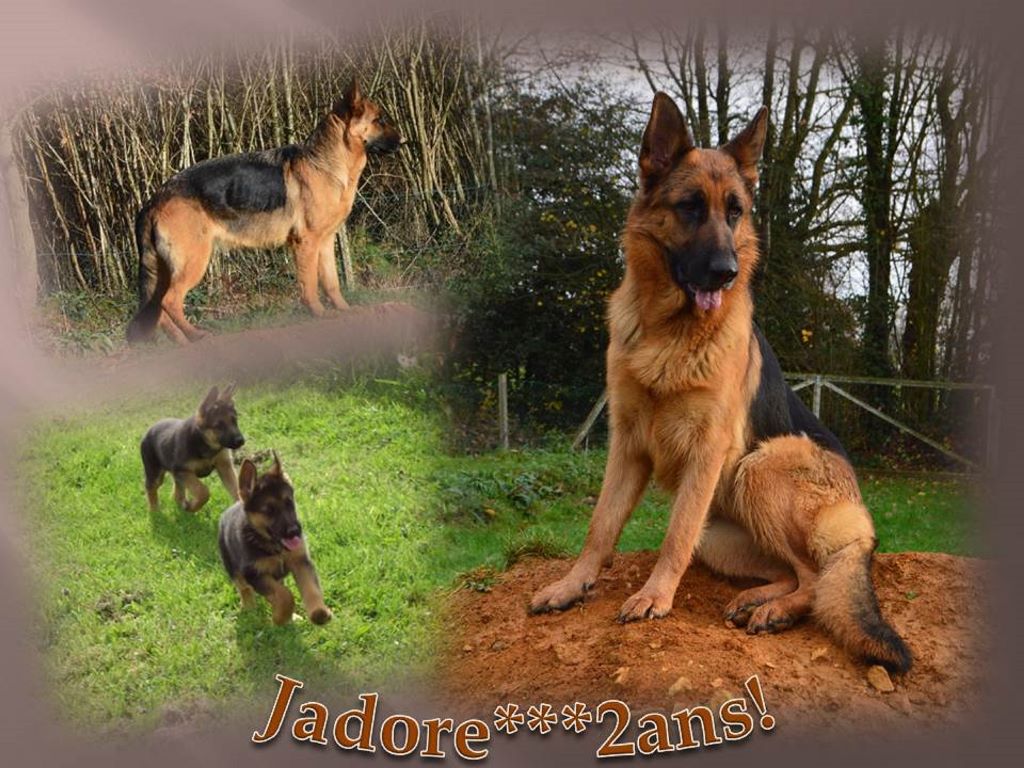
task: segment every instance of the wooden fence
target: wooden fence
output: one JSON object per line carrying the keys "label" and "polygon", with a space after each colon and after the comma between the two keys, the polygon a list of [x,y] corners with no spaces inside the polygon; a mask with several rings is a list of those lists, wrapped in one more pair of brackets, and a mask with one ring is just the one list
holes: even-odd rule
{"label": "wooden fence", "polygon": [[[980,470],[978,462],[964,456],[850,393],[841,385],[860,384],[884,386],[899,390],[903,388],[919,388],[945,390],[964,390],[981,392],[986,399],[986,452],[984,467],[993,471],[996,461],[998,410],[998,400],[993,386],[984,384],[880,378],[859,376],[810,373],[785,373],[786,377],[795,392],[808,387],[812,388],[811,410],[820,418],[823,391],[830,391],[961,465],[971,472]],[[573,448],[577,449],[582,446],[607,403],[606,390],[591,410],[574,438]]]}

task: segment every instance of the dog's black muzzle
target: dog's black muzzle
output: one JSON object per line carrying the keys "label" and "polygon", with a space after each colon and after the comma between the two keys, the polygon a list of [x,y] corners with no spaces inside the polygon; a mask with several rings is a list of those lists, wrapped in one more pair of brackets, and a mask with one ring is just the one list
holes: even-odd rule
{"label": "dog's black muzzle", "polygon": [[738,263],[734,254],[730,252],[719,252],[712,257],[707,268],[706,279],[702,289],[712,291],[730,287],[738,274]]}
{"label": "dog's black muzzle", "polygon": [[234,450],[241,448],[245,442],[244,436],[240,433],[236,434],[227,436],[223,441],[223,445],[228,448]]}
{"label": "dog's black muzzle", "polygon": [[404,143],[401,137],[396,134],[392,135],[384,135],[376,138],[366,143],[366,151],[379,155],[392,153],[399,149]]}
{"label": "dog's black muzzle", "polygon": [[730,251],[717,251],[702,257],[695,254],[684,253],[670,255],[669,260],[670,273],[675,283],[689,294],[697,290],[711,292],[730,288],[738,274],[738,263],[735,255]]}
{"label": "dog's black muzzle", "polygon": [[279,539],[285,539],[302,536],[302,526],[296,521],[283,521],[280,525],[274,526],[273,534]]}

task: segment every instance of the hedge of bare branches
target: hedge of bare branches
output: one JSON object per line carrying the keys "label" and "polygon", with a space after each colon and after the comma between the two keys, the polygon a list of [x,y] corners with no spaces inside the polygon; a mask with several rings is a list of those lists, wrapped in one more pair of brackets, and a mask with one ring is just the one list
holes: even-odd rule
{"label": "hedge of bare branches", "polygon": [[[461,232],[468,208],[476,206],[498,183],[489,101],[494,73],[488,46],[477,29],[455,23],[441,29],[425,22],[386,34],[361,48],[326,40],[300,46],[289,40],[257,52],[245,50],[191,57],[156,75],[127,75],[45,93],[20,118],[14,135],[28,187],[43,290],[85,290],[119,294],[134,285],[133,216],[154,189],[175,172],[202,159],[301,141],[338,98],[352,77],[358,75],[364,91],[388,111],[410,142],[395,158],[371,163],[354,222],[370,230],[386,229],[391,241],[423,249],[442,233]],[[236,263],[241,270],[279,257],[267,252],[214,260],[210,268],[215,280]]]}

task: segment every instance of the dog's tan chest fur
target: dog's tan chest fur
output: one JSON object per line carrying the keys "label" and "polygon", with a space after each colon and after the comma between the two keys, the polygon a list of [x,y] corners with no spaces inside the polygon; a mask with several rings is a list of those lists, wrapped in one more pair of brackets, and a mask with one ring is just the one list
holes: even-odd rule
{"label": "dog's tan chest fur", "polygon": [[703,326],[691,316],[658,323],[642,322],[639,306],[630,299],[634,294],[630,274],[612,298],[609,311],[612,338],[609,350],[609,398],[614,429],[626,430],[652,462],[655,481],[668,492],[677,492],[682,468],[689,462],[702,462],[714,446],[726,452],[726,460],[721,473],[723,480],[733,477],[736,464],[752,448],[748,415],[760,377],[761,358],[756,341],[749,332],[737,332],[750,324],[741,322],[744,314],[752,311],[748,297],[729,297],[740,303],[725,326]]}
{"label": "dog's tan chest fur", "polygon": [[216,454],[208,459],[204,458],[198,458],[190,459],[184,463],[183,470],[191,472],[201,477],[208,475],[216,468],[218,462],[226,459],[231,460],[232,453],[228,448],[223,448]]}

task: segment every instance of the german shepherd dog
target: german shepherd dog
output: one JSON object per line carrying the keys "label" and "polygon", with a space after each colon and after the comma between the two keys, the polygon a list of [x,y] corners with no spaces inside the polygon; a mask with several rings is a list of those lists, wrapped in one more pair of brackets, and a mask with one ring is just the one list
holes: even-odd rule
{"label": "german shepherd dog", "polygon": [[256,465],[249,459],[243,460],[239,475],[240,500],[225,511],[220,518],[218,544],[224,566],[239,591],[243,607],[254,607],[254,591],[262,595],[271,603],[273,623],[281,626],[292,619],[295,598],[282,581],[290,571],[294,576],[310,619],[314,624],[325,624],[333,615],[325,604],[316,571],[310,559],[296,511],[293,488],[275,451],[272,469],[257,477]]}
{"label": "german shepherd dog", "polygon": [[318,282],[336,309],[348,307],[340,291],[334,248],[334,235],[350,213],[358,183],[369,153],[393,152],[403,141],[376,103],[363,98],[355,80],[342,98],[321,121],[304,143],[261,152],[227,156],[198,163],[172,177],[149,200],[136,216],[135,232],[139,258],[138,284],[140,307],[126,332],[130,343],[149,339],[158,325],[179,344],[196,340],[205,334],[186,319],[183,302],[188,291],[202,280],[215,247],[275,247],[287,244],[294,255],[303,304],[317,317],[325,312],[318,293]]}
{"label": "german shepherd dog", "polygon": [[611,559],[621,531],[652,477],[675,496],[657,564],[643,587],[620,606],[620,622],[667,615],[680,580],[694,555],[723,575],[763,578],[767,584],[743,591],[724,609],[727,620],[751,633],[782,631],[810,612],[850,653],[899,673],[911,668],[911,654],[897,633],[881,616],[869,574],[876,542],[871,516],[862,502],[855,475],[841,444],[787,387],[772,349],[754,323],[750,281],[760,255],[751,209],[767,124],[765,107],[741,133],[719,149],[695,148],[680,110],[667,94],[656,94],[639,155],[640,187],[629,212],[623,237],[626,276],[609,301],[610,341],[606,357],[611,433],[606,473],[582,552],[567,575],[537,592],[530,603],[534,612],[562,609],[582,599]]}
{"label": "german shepherd dog", "polygon": [[230,384],[221,394],[216,386],[211,388],[194,415],[186,419],[164,419],[151,426],[141,441],[140,448],[145,477],[146,491],[151,511],[158,508],[158,491],[167,472],[171,472],[174,483],[174,497],[177,504],[186,511],[195,512],[204,506],[210,495],[208,488],[200,480],[216,470],[225,488],[234,500],[239,498],[238,481],[234,466],[232,451],[244,445],[244,437],[239,429],[233,397],[235,386]]}

